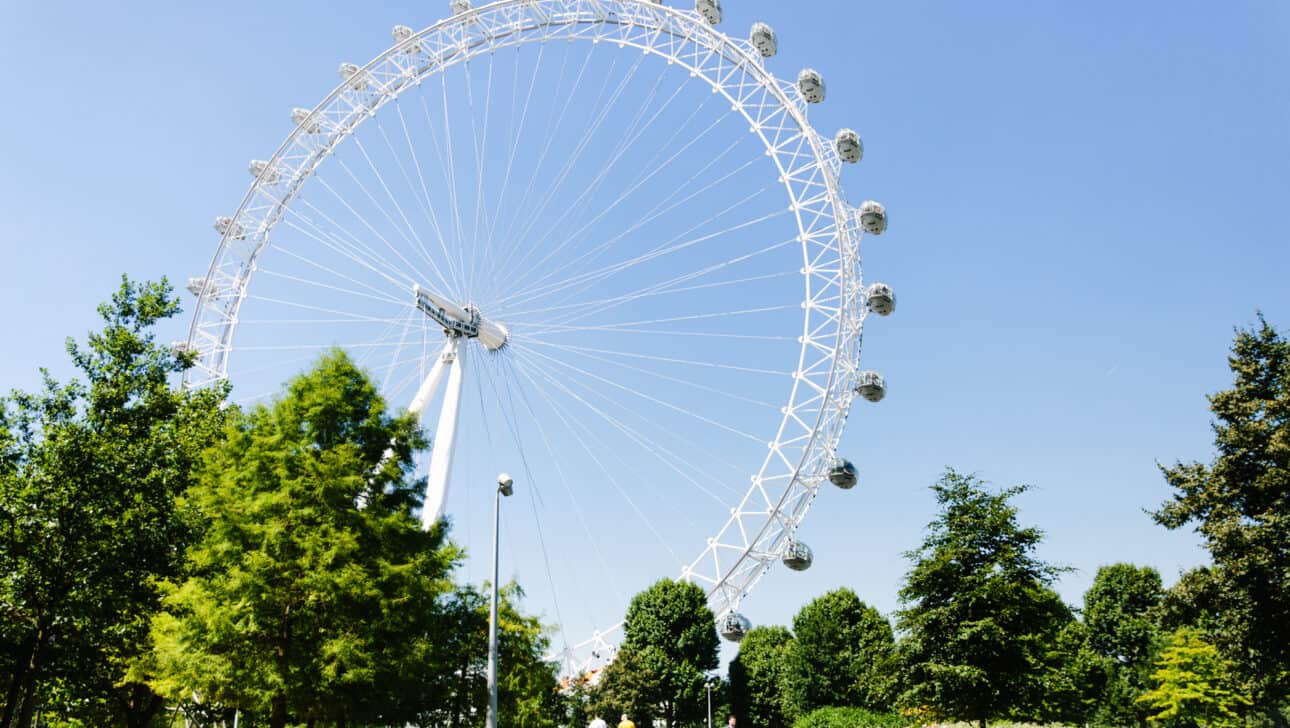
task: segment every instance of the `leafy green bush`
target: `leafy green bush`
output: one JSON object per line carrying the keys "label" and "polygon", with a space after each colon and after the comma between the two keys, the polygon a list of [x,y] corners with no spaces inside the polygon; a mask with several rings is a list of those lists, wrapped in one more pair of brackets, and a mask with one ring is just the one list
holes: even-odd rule
{"label": "leafy green bush", "polygon": [[801,717],[794,723],[793,728],[906,728],[909,724],[908,720],[897,714],[878,712],[856,707],[824,707],[812,711]]}

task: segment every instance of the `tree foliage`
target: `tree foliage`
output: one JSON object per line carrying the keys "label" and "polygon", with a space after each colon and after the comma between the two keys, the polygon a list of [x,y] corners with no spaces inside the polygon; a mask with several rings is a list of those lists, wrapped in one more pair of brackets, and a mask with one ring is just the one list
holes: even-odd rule
{"label": "tree foliage", "polygon": [[704,590],[691,583],[663,579],[636,595],[630,603],[624,622],[624,639],[617,658],[606,668],[600,689],[602,708],[628,712],[638,725],[648,725],[651,718],[664,719],[670,727],[695,722],[705,714],[705,672],[717,668],[719,641],[712,612],[707,606]]}
{"label": "tree foliage", "polygon": [[1217,455],[1209,465],[1181,462],[1162,470],[1175,495],[1154,514],[1157,521],[1172,530],[1193,523],[1211,554],[1213,567],[1190,583],[1213,606],[1208,615],[1215,639],[1255,691],[1256,699],[1268,709],[1290,696],[1290,343],[1260,316],[1258,326],[1237,332],[1228,364],[1234,375],[1234,385],[1209,397]]}
{"label": "tree foliage", "polygon": [[413,450],[425,445],[412,416],[391,418],[370,380],[341,352],[332,352],[288,385],[285,395],[270,406],[262,405],[232,421],[221,444],[208,452],[186,503],[200,515],[205,532],[187,555],[188,578],[166,582],[165,611],[152,619],[153,652],[136,669],[161,694],[176,700],[192,695],[264,716],[276,728],[291,722],[352,721],[395,723],[414,719],[425,705],[443,700],[437,668],[445,662],[438,636],[443,625],[439,599],[452,588],[447,576],[459,552],[446,542],[443,526],[423,533],[412,513],[420,489],[411,476]]}
{"label": "tree foliage", "polygon": [[890,709],[894,695],[894,637],[890,623],[875,609],[867,605],[850,589],[840,588],[812,600],[795,615],[793,623],[794,640],[787,648],[787,667],[784,686],[786,714],[794,719],[817,708],[829,706],[852,706],[881,711]]}
{"label": "tree foliage", "polygon": [[738,655],[729,664],[729,674],[732,712],[737,716],[740,725],[755,726],[759,728],[786,728],[791,724],[785,714],[782,688],[789,671],[788,652],[793,636],[786,627],[778,626],[764,626],[750,629],[739,645]]}
{"label": "tree foliage", "polygon": [[1171,635],[1167,646],[1162,652],[1151,675],[1155,687],[1137,699],[1151,709],[1150,721],[1180,726],[1198,726],[1202,728],[1234,728],[1245,724],[1241,715],[1251,703],[1229,670],[1230,664],[1221,657],[1217,648],[1204,640],[1197,628],[1182,628]]}
{"label": "tree foliage", "polygon": [[161,707],[161,699],[141,683],[125,679],[127,665],[146,648],[148,620],[157,609],[157,580],[179,574],[182,551],[193,531],[175,506],[175,498],[189,486],[199,454],[220,435],[222,390],[180,391],[172,387],[175,377],[193,362],[157,343],[153,331],[158,323],[179,313],[178,302],[166,281],[135,283],[124,277],[118,290],[98,310],[104,325],[81,345],[69,340],[67,350],[81,378],[60,384],[46,374],[41,392],[14,392],[0,409],[0,569],[0,662],[5,680],[0,725],[29,725],[37,701],[56,714],[94,724],[145,725]]}
{"label": "tree foliage", "polygon": [[1088,650],[1105,661],[1106,682],[1101,691],[1093,721],[1102,725],[1124,725],[1145,724],[1148,710],[1136,700],[1148,687],[1149,677],[1159,645],[1158,611],[1164,594],[1160,575],[1154,568],[1122,563],[1100,567],[1084,597],[1083,615],[1087,631]]}
{"label": "tree foliage", "polygon": [[907,708],[930,707],[936,714],[982,723],[994,717],[1022,717],[1042,711],[1044,681],[1049,671],[1047,645],[1052,644],[1072,616],[1049,586],[1061,570],[1036,558],[1033,554],[1043,535],[1037,528],[1019,526],[1011,499],[1026,489],[1020,486],[992,493],[976,477],[949,470],[933,487],[940,509],[921,547],[907,554],[914,564],[899,594],[903,607],[897,614],[899,628],[905,635],[901,648],[907,686],[900,699]]}
{"label": "tree foliage", "polygon": [[793,728],[907,728],[909,721],[897,714],[877,712],[858,707],[826,707],[816,709],[798,718],[793,724]]}

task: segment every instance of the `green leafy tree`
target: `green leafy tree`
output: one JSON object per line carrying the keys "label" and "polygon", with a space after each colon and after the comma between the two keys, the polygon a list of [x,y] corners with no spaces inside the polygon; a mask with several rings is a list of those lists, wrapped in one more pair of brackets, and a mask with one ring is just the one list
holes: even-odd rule
{"label": "green leafy tree", "polygon": [[696,723],[706,715],[705,672],[717,668],[719,641],[712,612],[707,606],[704,590],[691,583],[663,579],[635,596],[629,606],[624,623],[624,639],[618,656],[605,672],[601,687],[605,705],[625,709],[639,725],[648,725],[647,718],[659,718],[674,726]]}
{"label": "green leafy tree", "polygon": [[894,697],[895,673],[894,652],[895,644],[891,624],[874,608],[867,605],[850,589],[841,588],[816,598],[804,606],[793,618],[794,641],[787,648],[784,690],[785,710],[789,717],[796,718],[817,708],[829,706],[854,706],[879,711],[890,710]]}
{"label": "green leafy tree", "polygon": [[[559,697],[555,666],[544,659],[549,649],[549,640],[537,617],[523,614],[519,606],[524,594],[516,583],[502,585],[499,594],[498,619],[498,703],[499,725],[503,728],[546,728],[558,725],[566,710]],[[485,592],[468,585],[458,587],[446,602],[448,622],[437,639],[445,658],[445,669],[440,675],[444,686],[439,699],[421,714],[420,722],[425,725],[480,726],[484,725],[488,701],[486,678],[488,647],[488,600]]]}
{"label": "green leafy tree", "polygon": [[290,382],[283,398],[234,419],[222,443],[209,451],[185,502],[200,515],[204,535],[187,553],[189,577],[166,583],[165,611],[152,619],[153,652],[135,668],[161,694],[175,700],[196,694],[208,702],[237,707],[264,718],[274,728],[293,722],[399,723],[415,719],[427,703],[444,699],[434,691],[445,657],[438,644],[443,625],[440,598],[450,591],[449,573],[460,552],[447,543],[443,526],[424,533],[413,514],[420,489],[411,476],[413,451],[426,445],[411,415],[391,418],[370,380],[339,350],[325,355],[313,369]]}
{"label": "green leafy tree", "polygon": [[1147,689],[1154,656],[1158,649],[1158,610],[1164,594],[1160,575],[1154,568],[1121,563],[1099,568],[1092,585],[1085,594],[1083,611],[1089,650],[1107,661],[1107,681],[1094,722],[1104,725],[1145,725],[1147,709],[1135,700]]}
{"label": "green leafy tree", "polygon": [[127,665],[147,648],[148,620],[158,609],[157,580],[180,574],[182,549],[194,538],[190,524],[176,507],[176,497],[190,485],[200,453],[220,436],[223,421],[222,390],[184,391],[173,387],[177,375],[193,363],[154,340],[156,324],[179,313],[178,302],[166,281],[135,283],[124,277],[120,288],[98,310],[104,325],[81,345],[69,340],[67,349],[81,378],[60,384],[46,374],[43,389],[33,393],[14,392],[0,407],[0,569],[0,663],[5,667],[0,726],[29,726],[38,702],[47,714],[92,725],[145,726],[162,707],[162,699],[140,682],[126,679]]}
{"label": "green leafy tree", "polygon": [[1230,663],[1222,658],[1217,648],[1204,640],[1197,628],[1182,628],[1171,635],[1168,645],[1162,652],[1151,675],[1155,687],[1137,699],[1152,710],[1148,720],[1174,726],[1197,726],[1201,728],[1236,728],[1245,724],[1241,715],[1251,703],[1230,671]]}
{"label": "green leafy tree", "polygon": [[1260,706],[1273,711],[1290,696],[1290,396],[1290,343],[1260,316],[1257,327],[1237,331],[1228,365],[1234,374],[1234,386],[1209,397],[1217,455],[1211,464],[1180,463],[1161,469],[1175,493],[1153,516],[1170,530],[1194,523],[1214,561],[1201,586],[1212,606],[1210,626],[1215,639],[1251,686]]}
{"label": "green leafy tree", "polygon": [[739,724],[759,728],[786,728],[792,723],[785,717],[782,689],[788,668],[789,647],[794,638],[787,628],[780,626],[767,626],[751,628],[740,643],[738,654],[730,663],[728,671],[730,683],[732,711],[738,718]]}
{"label": "green leafy tree", "polygon": [[1017,718],[1042,712],[1044,680],[1049,670],[1047,649],[1071,618],[1069,610],[1048,586],[1061,570],[1033,556],[1043,536],[1039,529],[1019,526],[1011,499],[1026,490],[1023,485],[992,493],[975,477],[950,470],[932,487],[941,509],[921,547],[906,554],[914,563],[899,594],[903,608],[896,614],[902,635],[901,652],[907,685],[900,700],[909,709],[929,708],[936,714],[984,724],[988,719],[1005,716]]}

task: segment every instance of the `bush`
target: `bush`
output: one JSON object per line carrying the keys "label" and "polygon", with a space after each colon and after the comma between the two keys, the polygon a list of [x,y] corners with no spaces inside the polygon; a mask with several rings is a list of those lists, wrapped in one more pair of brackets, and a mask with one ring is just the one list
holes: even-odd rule
{"label": "bush", "polygon": [[910,724],[907,719],[893,713],[877,712],[857,707],[823,707],[810,712],[796,720],[792,728],[905,728]]}

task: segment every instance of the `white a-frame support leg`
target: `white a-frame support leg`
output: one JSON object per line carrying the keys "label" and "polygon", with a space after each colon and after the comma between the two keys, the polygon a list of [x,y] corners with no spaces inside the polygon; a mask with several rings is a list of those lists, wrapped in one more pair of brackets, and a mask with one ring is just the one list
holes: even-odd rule
{"label": "white a-frame support leg", "polygon": [[432,446],[431,459],[424,502],[422,508],[422,526],[428,529],[442,516],[446,500],[458,415],[463,373],[461,361],[458,357],[459,337],[450,337],[415,396],[409,410],[420,417],[446,374],[447,378],[441,410]]}

